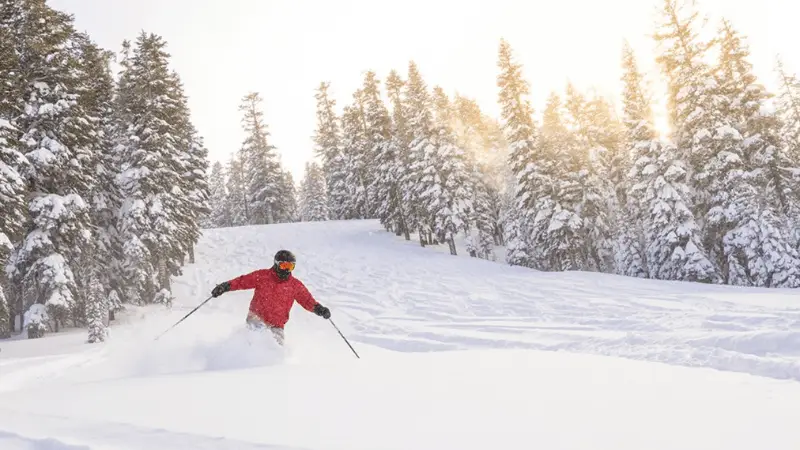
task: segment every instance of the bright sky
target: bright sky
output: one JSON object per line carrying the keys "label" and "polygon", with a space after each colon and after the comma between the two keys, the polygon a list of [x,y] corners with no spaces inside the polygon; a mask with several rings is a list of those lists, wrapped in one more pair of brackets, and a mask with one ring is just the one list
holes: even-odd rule
{"label": "bright sky", "polygon": [[[662,0],[446,0],[407,0],[387,2],[362,0],[48,0],[52,7],[75,14],[77,29],[88,32],[101,46],[117,52],[123,39],[134,40],[141,30],[164,36],[174,65],[186,86],[194,121],[209,149],[211,159],[226,161],[243,139],[237,106],[248,90],[261,92],[266,121],[284,164],[300,182],[305,162],[312,157],[312,136],[315,126],[314,90],[321,81],[330,81],[340,109],[351,97],[352,92],[361,85],[363,72],[373,69],[383,79],[393,67],[405,77],[408,61],[413,58],[430,87],[439,83],[450,94],[457,91],[478,100],[485,112],[497,117],[497,49],[501,36],[509,41],[532,87],[534,106],[539,114],[550,90],[562,91],[568,78],[581,89],[594,88],[607,95],[618,96],[622,39],[628,38],[644,70],[652,70],[654,56],[651,36]],[[713,28],[723,15],[748,37],[756,72],[769,87],[774,85],[773,69],[776,55],[780,53],[790,70],[800,70],[800,53],[795,49],[800,35],[795,19],[800,8],[794,0],[700,0],[700,11],[709,14]]]}

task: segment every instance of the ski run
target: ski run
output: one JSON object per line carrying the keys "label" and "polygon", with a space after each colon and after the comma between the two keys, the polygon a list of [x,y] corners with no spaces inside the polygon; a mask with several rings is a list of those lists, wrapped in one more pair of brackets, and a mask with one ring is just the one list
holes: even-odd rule
{"label": "ski run", "polygon": [[[172,311],[156,306],[128,310],[112,325],[108,342],[87,346],[85,329],[49,334],[43,339],[0,340],[0,450],[167,449],[380,450],[590,449],[595,450],[788,450],[800,447],[800,305],[794,290],[754,289],[637,279],[599,273],[545,273],[426,248],[383,231],[378,221],[334,221],[205,230],[197,249],[197,258],[174,283]],[[296,273],[319,301],[331,308],[332,318],[362,358],[357,360],[331,324],[295,305],[286,329],[287,349],[281,351],[264,335],[246,331],[244,320],[252,291],[231,292],[214,299],[157,341],[153,339],[205,299],[217,283],[271,265],[271,256],[280,248],[290,248],[298,257]]]}

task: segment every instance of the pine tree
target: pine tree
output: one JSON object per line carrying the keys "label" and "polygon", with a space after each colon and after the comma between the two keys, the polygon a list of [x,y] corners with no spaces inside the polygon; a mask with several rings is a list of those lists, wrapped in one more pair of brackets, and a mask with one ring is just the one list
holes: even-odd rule
{"label": "pine tree", "polygon": [[[387,157],[390,162],[388,166],[380,165],[386,170],[381,172],[389,182],[394,181],[397,187],[396,198],[397,206],[396,210],[398,225],[397,233],[403,235],[406,241],[410,240],[410,233],[413,226],[413,219],[411,215],[411,205],[406,200],[407,193],[411,192],[413,187],[413,181],[408,170],[411,164],[410,149],[411,139],[408,128],[408,113],[404,97],[405,83],[396,71],[392,70],[387,77],[386,84],[387,95],[392,106],[392,115],[389,148],[386,155],[397,155],[393,158]],[[380,161],[379,164],[386,164],[386,161]]]}
{"label": "pine tree", "polygon": [[211,173],[209,179],[209,205],[210,213],[206,218],[204,222],[205,226],[210,227],[228,227],[232,225],[230,215],[229,206],[226,201],[227,196],[225,175],[223,166],[221,162],[217,161],[212,166]]}
{"label": "pine tree", "polygon": [[299,209],[296,188],[293,177],[289,171],[282,171],[280,175],[277,196],[278,200],[275,207],[277,223],[282,223],[295,222],[299,220]]}
{"label": "pine tree", "polygon": [[433,141],[437,134],[434,128],[431,97],[415,63],[410,61],[408,71],[408,78],[405,84],[405,100],[406,124],[410,140],[403,196],[404,203],[409,206],[409,226],[417,231],[421,246],[433,243],[434,223],[428,209],[430,205],[425,203],[425,196],[427,191],[432,185],[424,180],[428,166],[426,159],[435,152],[437,143]]}
{"label": "pine tree", "polygon": [[[784,214],[789,217],[791,227],[795,230],[794,240],[800,243],[800,227],[795,226],[795,219],[800,213],[800,171],[796,169],[800,161],[800,80],[786,71],[782,61],[778,60],[776,68],[780,90],[775,100],[777,108],[775,114],[765,114],[765,120],[759,122],[754,128],[770,126],[769,139],[777,139],[771,152],[765,152],[762,163],[769,167],[768,179]],[[778,138],[772,137],[774,127],[778,127]]]}
{"label": "pine tree", "polygon": [[510,46],[505,40],[501,40],[499,51],[498,66],[500,70],[497,80],[499,90],[499,102],[501,109],[502,124],[510,151],[509,164],[516,180],[515,191],[516,203],[509,206],[518,210],[518,214],[511,215],[519,221],[507,227],[506,243],[507,247],[506,261],[512,265],[534,266],[531,244],[531,223],[550,183],[547,173],[548,168],[537,143],[536,128],[533,118],[533,109],[528,98],[530,91],[529,84],[523,78],[521,65],[514,60]]}
{"label": "pine tree", "polygon": [[465,150],[459,144],[451,125],[455,122],[455,114],[449,99],[441,87],[436,86],[433,90],[434,134],[425,156],[426,167],[423,183],[426,188],[421,198],[426,204],[427,213],[433,218],[433,231],[440,241],[448,243],[452,255],[456,255],[455,236],[459,233],[469,233],[471,216],[474,210],[473,201],[474,180],[470,170]]}
{"label": "pine tree", "polygon": [[[668,80],[668,108],[674,142],[678,152],[675,161],[669,156],[662,158],[662,168],[673,171],[676,177],[667,177],[667,181],[685,184],[685,190],[676,188],[697,224],[683,229],[685,237],[682,241],[697,244],[692,250],[699,264],[690,270],[690,278],[696,278],[700,281],[715,282],[719,279],[717,263],[720,259],[719,243],[720,217],[717,208],[725,202],[724,194],[715,183],[726,176],[723,174],[735,168],[727,163],[733,161],[724,152],[726,148],[737,145],[740,137],[729,124],[718,122],[722,119],[717,113],[719,100],[716,95],[717,87],[712,70],[704,60],[711,44],[699,41],[698,13],[682,0],[664,0],[663,21],[655,37],[663,47],[658,59]],[[684,222],[690,220],[688,215],[682,213],[677,216]],[[711,261],[711,272],[707,272],[706,261]],[[672,274],[679,274],[679,270],[672,270]],[[677,176],[681,170],[686,173]]]}
{"label": "pine tree", "polygon": [[[649,149],[655,145],[656,135],[651,104],[643,84],[643,77],[639,70],[634,53],[626,41],[623,51],[622,63],[623,69],[623,106],[624,112],[623,121],[626,129],[625,144],[630,159],[623,162],[625,175],[631,172],[633,162],[642,157],[649,157]],[[617,225],[618,234],[617,239],[616,265],[618,273],[628,276],[645,278],[649,277],[644,230],[650,213],[637,198],[630,198],[638,179],[627,177],[622,189],[617,191],[620,204]]]}
{"label": "pine tree", "polygon": [[[190,264],[195,262],[194,248],[201,234],[200,223],[210,212],[208,201],[210,196],[207,175],[209,163],[208,154],[202,138],[191,121],[187,98],[178,74],[173,72],[172,81],[174,87],[171,91],[174,96],[176,121],[180,134],[180,163],[176,166],[176,170],[182,170],[180,179],[181,183],[178,187],[180,191],[178,208],[179,236],[183,255],[188,255]],[[173,275],[180,275],[179,265],[173,269]]]}
{"label": "pine tree", "polygon": [[116,232],[116,216],[120,203],[120,196],[115,181],[118,170],[113,152],[112,135],[112,122],[114,82],[110,70],[111,52],[100,49],[85,35],[75,34],[76,53],[77,103],[85,115],[86,138],[82,140],[78,158],[81,162],[85,172],[91,176],[82,188],[81,196],[88,202],[89,216],[94,235],[82,249],[76,259],[70,261],[79,291],[71,310],[73,321],[76,326],[86,322],[85,303],[89,295],[91,272],[97,273],[100,278],[98,282],[103,286],[119,285],[118,270],[121,251]]}
{"label": "pine tree", "polygon": [[24,171],[31,197],[28,203],[28,212],[31,222],[24,240],[9,261],[12,281],[18,287],[24,307],[35,304],[45,305],[57,331],[66,321],[76,305],[78,289],[74,274],[75,264],[81,252],[91,241],[92,236],[88,206],[85,197],[92,189],[93,179],[84,165],[91,155],[92,128],[81,103],[76,100],[80,89],[79,46],[70,16],[53,10],[38,0],[29,0],[2,5],[11,30],[11,37],[20,75],[9,81],[14,84],[11,90],[19,95],[18,115],[13,124],[18,134],[14,141],[30,163]]}
{"label": "pine tree", "polygon": [[800,80],[793,74],[788,73],[782,61],[778,59],[776,69],[780,91],[777,99],[778,113],[782,119],[783,125],[781,133],[785,140],[787,147],[787,152],[793,156],[797,157],[800,152]]}
{"label": "pine tree", "polygon": [[501,200],[498,188],[492,184],[491,172],[496,169],[491,167],[490,154],[493,150],[493,144],[490,138],[487,123],[476,101],[457,95],[454,105],[454,117],[452,122],[457,139],[457,145],[465,150],[467,169],[470,178],[469,183],[472,194],[472,208],[469,213],[466,246],[470,256],[494,260],[494,244],[501,245],[502,241],[497,240],[503,235],[497,230],[501,225],[499,204]]}
{"label": "pine tree", "polygon": [[588,100],[570,84],[567,90],[567,103],[568,119],[576,153],[567,157],[570,164],[569,183],[579,187],[579,197],[568,201],[573,204],[569,208],[579,216],[582,223],[581,234],[584,248],[581,252],[586,257],[580,265],[583,270],[610,272],[614,271],[612,235],[613,218],[617,207],[614,180],[611,175],[616,168],[611,165],[619,151],[616,125],[611,118],[608,103],[600,98]]}
{"label": "pine tree", "polygon": [[97,275],[91,277],[86,309],[86,319],[88,327],[88,342],[93,343],[102,342],[106,340],[108,333],[106,322],[109,307],[103,287]]}
{"label": "pine tree", "polygon": [[[19,105],[13,100],[20,98],[20,90],[23,85],[20,81],[19,60],[14,52],[0,51],[0,79],[5,80],[0,85],[0,212],[0,257],[0,268],[4,268],[7,260],[14,248],[14,244],[19,242],[26,224],[27,212],[24,198],[26,185],[20,173],[28,162],[20,151],[21,147],[18,141],[19,131],[14,125]],[[11,301],[13,293],[12,289],[8,289],[0,295],[0,338],[10,335],[14,314],[23,312],[15,309]],[[3,14],[0,18],[0,49],[12,49],[17,43],[14,31],[18,17]],[[10,287],[6,279],[5,270],[0,270],[0,291],[5,286]],[[0,8],[9,8],[13,2],[0,3]]]}
{"label": "pine tree", "polygon": [[344,208],[346,219],[365,219],[373,217],[375,206],[374,196],[371,190],[373,176],[371,172],[372,166],[372,147],[374,138],[369,135],[366,113],[366,92],[362,89],[357,89],[353,95],[353,103],[344,107],[342,117],[342,147],[345,175],[344,179],[347,195]]}
{"label": "pine tree", "polygon": [[239,109],[243,114],[242,122],[246,137],[241,149],[242,169],[244,173],[247,198],[247,213],[250,224],[270,224],[275,223],[276,209],[279,198],[277,194],[282,182],[282,174],[275,147],[268,143],[269,133],[263,119],[263,113],[261,109],[262,98],[258,93],[253,92],[248,94],[243,98]]}
{"label": "pine tree", "polygon": [[143,32],[138,37],[132,54],[126,62],[120,75],[118,106],[124,113],[120,115],[122,134],[118,139],[117,151],[122,155],[120,185],[124,196],[119,227],[123,245],[123,258],[122,271],[126,283],[122,291],[127,303],[141,304],[153,302],[158,291],[170,289],[170,277],[178,272],[187,252],[185,226],[187,220],[181,178],[185,172],[186,132],[185,112],[182,108],[182,95],[175,76],[168,68],[169,55],[165,50],[166,44],[160,36]]}
{"label": "pine tree", "polygon": [[311,162],[305,164],[305,169],[304,178],[301,185],[301,211],[300,215],[302,221],[326,221],[329,217],[325,180],[322,168],[316,162]]}
{"label": "pine tree", "polygon": [[[700,41],[698,21],[699,14],[692,6],[689,0],[664,0],[663,19],[655,36],[656,41],[662,46],[658,60],[667,79],[668,89],[668,109],[671,128],[673,132],[672,140],[677,147],[688,171],[686,182],[692,196],[689,206],[698,220],[705,220],[711,208],[710,185],[716,177],[713,162],[719,148],[716,131],[725,133],[729,128],[720,126],[714,117],[715,105],[714,93],[716,85],[711,69],[705,60],[711,43]],[[726,141],[736,136],[721,136]],[[701,221],[701,228],[706,227]]]}
{"label": "pine tree", "polygon": [[720,154],[719,161],[731,167],[723,177],[714,181],[720,185],[714,198],[720,198],[724,201],[714,211],[719,218],[714,222],[717,226],[723,282],[736,285],[770,287],[797,287],[800,283],[800,260],[785,226],[787,219],[781,212],[785,205],[787,186],[792,181],[784,179],[776,165],[776,153],[780,151],[779,128],[776,118],[764,109],[769,96],[753,74],[748,60],[749,52],[739,35],[727,21],[723,21],[720,33],[720,59],[717,66],[718,92],[721,122],[731,124],[734,129],[727,134],[739,136],[738,146],[728,145]]}
{"label": "pine tree", "polygon": [[248,206],[245,174],[243,162],[239,154],[233,154],[228,162],[227,171],[227,191],[225,203],[228,211],[230,226],[242,226],[250,223]]}
{"label": "pine tree", "polygon": [[586,161],[577,136],[567,128],[566,113],[563,102],[558,94],[552,93],[549,97],[543,113],[539,152],[544,161],[550,162],[549,179],[552,184],[550,192],[540,197],[535,207],[537,212],[532,221],[533,240],[537,247],[533,257],[538,267],[544,270],[558,271],[575,270],[590,270],[589,255],[591,244],[585,232],[585,226],[580,207],[583,197]]}
{"label": "pine tree", "polygon": [[342,150],[339,120],[334,112],[335,100],[328,95],[329,83],[322,82],[318,88],[315,97],[317,101],[317,126],[314,138],[316,155],[322,160],[322,167],[326,181],[326,191],[329,204],[330,218],[335,219],[341,219],[345,217],[344,205],[347,194],[345,181],[346,175]]}
{"label": "pine tree", "polygon": [[674,145],[655,140],[646,148],[639,148],[631,174],[635,181],[631,194],[640,204],[640,209],[650,212],[645,231],[646,247],[646,260],[650,277],[655,279],[706,282],[716,281],[717,276],[713,265],[704,252],[701,240],[699,227],[687,203],[690,193],[686,183],[687,171],[677,149]]}
{"label": "pine tree", "polygon": [[400,198],[400,186],[395,168],[399,162],[397,148],[392,141],[391,130],[392,125],[390,116],[381,96],[379,88],[379,83],[374,72],[370,71],[365,74],[364,83],[362,88],[365,113],[364,119],[367,132],[367,139],[369,151],[369,165],[374,176],[369,187],[375,206],[374,212],[386,229],[400,233],[402,220],[402,214]]}

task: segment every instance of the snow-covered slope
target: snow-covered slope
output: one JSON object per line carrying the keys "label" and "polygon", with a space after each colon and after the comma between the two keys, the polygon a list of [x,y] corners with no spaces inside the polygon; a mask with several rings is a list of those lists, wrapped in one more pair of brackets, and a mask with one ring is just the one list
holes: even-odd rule
{"label": "snow-covered slope", "polygon": [[[0,341],[0,448],[5,449],[491,449],[796,449],[800,443],[800,427],[795,426],[800,394],[800,302],[793,291],[743,289],[630,279],[600,274],[543,273],[465,257],[453,257],[386,234],[374,221],[297,224],[207,231],[198,246],[198,260],[174,283],[175,305],[171,313],[152,308],[131,311],[111,332],[111,341],[101,345],[83,344],[84,333],[62,333],[39,340]],[[268,265],[278,248],[289,248],[299,256],[297,274],[321,302],[331,307],[334,320],[363,358],[357,360],[330,324],[296,306],[287,329],[288,351],[285,355],[263,336],[247,333],[242,326],[250,292],[234,292],[213,300],[157,342],[152,339],[206,298],[216,283]]]}

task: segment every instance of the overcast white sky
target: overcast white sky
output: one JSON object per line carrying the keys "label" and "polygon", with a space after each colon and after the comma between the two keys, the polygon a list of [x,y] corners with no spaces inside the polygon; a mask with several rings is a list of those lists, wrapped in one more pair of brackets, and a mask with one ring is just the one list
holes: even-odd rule
{"label": "overcast white sky", "polygon": [[[446,0],[402,0],[389,2],[372,0],[48,0],[52,7],[75,14],[77,29],[88,32],[101,46],[116,52],[124,38],[134,40],[141,30],[164,35],[175,67],[186,86],[194,121],[209,148],[211,160],[225,160],[241,146],[242,134],[237,106],[248,90],[262,93],[266,120],[284,164],[300,180],[305,162],[312,157],[312,135],[315,125],[314,89],[323,80],[330,81],[339,107],[348,102],[366,70],[375,70],[382,79],[393,67],[405,75],[409,59],[415,60],[429,85],[441,84],[448,93],[458,92],[476,98],[487,113],[497,116],[496,62],[499,39],[504,36],[510,42],[532,86],[534,106],[539,113],[550,90],[562,90],[568,78],[583,90],[592,87],[615,97],[619,91],[620,53],[623,38],[630,40],[644,69],[653,66],[652,33],[660,0]],[[728,17],[736,28],[748,36],[757,73],[771,87],[775,57],[779,52],[791,70],[800,69],[800,27],[795,26],[799,9],[794,0],[701,0],[700,9],[709,15],[715,28],[719,17]]]}

